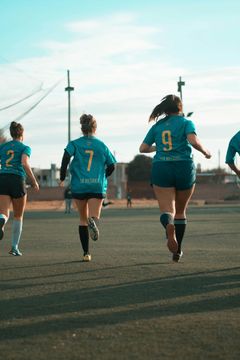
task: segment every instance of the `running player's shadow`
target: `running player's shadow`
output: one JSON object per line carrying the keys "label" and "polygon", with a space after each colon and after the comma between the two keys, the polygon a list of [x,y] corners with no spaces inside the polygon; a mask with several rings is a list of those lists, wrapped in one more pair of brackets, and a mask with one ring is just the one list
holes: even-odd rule
{"label": "running player's shadow", "polygon": [[[192,315],[238,309],[239,305],[239,297],[236,293],[239,277],[238,273],[230,273],[228,271],[239,270],[240,267],[225,269],[176,276],[158,277],[151,279],[116,283],[109,285],[91,286],[50,293],[36,294],[24,297],[17,297],[0,300],[0,307],[2,311],[1,320],[10,321],[11,325],[1,330],[0,338],[5,340],[31,337],[35,334],[44,334],[61,332],[101,327],[108,325],[116,325],[131,321],[166,319],[173,316],[182,315]],[[16,325],[14,318],[19,319]],[[28,319],[36,318],[33,322]]]}

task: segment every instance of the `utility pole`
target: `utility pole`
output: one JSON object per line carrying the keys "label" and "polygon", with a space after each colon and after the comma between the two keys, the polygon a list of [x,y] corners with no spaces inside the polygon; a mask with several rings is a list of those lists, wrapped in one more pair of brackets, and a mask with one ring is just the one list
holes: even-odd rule
{"label": "utility pole", "polygon": [[182,102],[182,86],[186,85],[185,84],[184,80],[183,82],[180,75],[179,80],[177,84],[178,84],[178,90],[176,91],[180,92],[180,97]]}
{"label": "utility pole", "polygon": [[68,142],[72,141],[71,140],[71,97],[70,95],[72,90],[73,92],[74,88],[75,87],[71,87],[70,84],[70,72],[71,71],[67,70],[67,75],[68,85],[65,89],[68,93]]}

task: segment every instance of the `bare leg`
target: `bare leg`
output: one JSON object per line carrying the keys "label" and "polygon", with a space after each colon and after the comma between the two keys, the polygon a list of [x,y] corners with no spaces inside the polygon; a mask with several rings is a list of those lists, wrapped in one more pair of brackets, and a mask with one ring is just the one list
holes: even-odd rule
{"label": "bare leg", "polygon": [[24,196],[16,199],[12,199],[13,209],[14,219],[18,220],[22,220],[23,218],[25,208],[27,199],[27,195]]}
{"label": "bare leg", "polygon": [[2,214],[6,216],[8,219],[9,217],[9,212],[11,204],[11,198],[7,195],[0,195],[0,214]]}
{"label": "bare leg", "polygon": [[11,199],[9,196],[5,195],[0,195],[0,239],[1,241],[4,235],[4,228],[6,224],[9,217],[9,211],[11,204]]}
{"label": "bare leg", "polygon": [[192,188],[186,190],[180,191],[179,189],[176,193],[176,212],[174,221],[175,227],[176,236],[178,244],[178,249],[177,253],[173,255],[173,261],[178,262],[180,259],[183,253],[182,252],[182,242],[184,235],[187,223],[186,214],[186,210],[190,199],[194,191],[194,185]]}
{"label": "bare leg", "polygon": [[186,212],[187,206],[190,200],[195,188],[195,185],[193,185],[193,187],[189,189],[180,191],[176,191],[176,212],[175,217],[179,219],[187,218],[186,217]]}
{"label": "bare leg", "polygon": [[101,214],[101,211],[102,207],[103,199],[99,199],[93,198],[88,200],[89,212],[89,217],[93,217],[97,219],[99,219]]}
{"label": "bare leg", "polygon": [[79,213],[80,218],[79,233],[80,240],[84,254],[83,257],[83,261],[91,261],[91,256],[89,253],[89,241],[88,222],[88,212],[89,214],[88,207],[88,201],[87,199],[83,200],[74,199],[77,208]]}
{"label": "bare leg", "polygon": [[[158,202],[160,211],[163,213],[168,214],[173,218],[174,218],[175,214],[175,200],[176,192],[175,188],[171,187],[172,188],[165,188],[154,185],[153,186],[154,191]],[[167,240],[167,245],[170,251],[173,253],[177,252],[178,246],[175,234],[175,229],[174,224],[167,224],[166,226]]]}
{"label": "bare leg", "polygon": [[89,214],[88,207],[88,202],[85,198],[85,200],[82,200],[74,199],[75,203],[79,213],[80,219],[80,225],[87,226],[88,224],[88,212]]}

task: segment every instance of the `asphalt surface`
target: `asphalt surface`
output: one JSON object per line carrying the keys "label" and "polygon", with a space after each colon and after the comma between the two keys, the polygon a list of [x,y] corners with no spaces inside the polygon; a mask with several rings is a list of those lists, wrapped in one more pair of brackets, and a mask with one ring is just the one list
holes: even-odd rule
{"label": "asphalt surface", "polygon": [[78,237],[78,215],[58,212],[26,212],[21,245],[22,257],[9,256],[11,229],[11,219],[7,225],[4,238],[0,244],[0,360],[33,359],[37,360],[46,359],[188,359],[238,359],[240,354],[239,337],[240,333],[239,316],[240,297],[239,292],[240,268],[239,263],[240,211],[238,206],[206,206],[189,208],[188,223],[184,244],[184,256],[180,264],[173,263],[164,238],[164,233],[159,224],[159,214],[157,209],[105,209],[102,214],[99,241],[90,243],[92,258],[90,263],[82,263],[82,253]]}

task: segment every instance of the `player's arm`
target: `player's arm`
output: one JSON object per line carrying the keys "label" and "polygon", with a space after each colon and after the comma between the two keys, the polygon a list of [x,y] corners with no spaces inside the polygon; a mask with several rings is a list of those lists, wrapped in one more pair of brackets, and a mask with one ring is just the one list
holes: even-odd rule
{"label": "player's arm", "polygon": [[108,177],[112,174],[115,169],[115,164],[113,163],[109,165],[106,167],[105,173],[106,177]]}
{"label": "player's arm", "polygon": [[233,163],[228,163],[228,165],[236,174],[240,179],[240,169]]}
{"label": "player's arm", "polygon": [[67,151],[65,150],[63,155],[62,160],[60,171],[60,184],[61,186],[64,181],[66,176],[66,174],[67,168],[70,161],[71,157]]}
{"label": "player's arm", "polygon": [[207,159],[209,159],[211,158],[211,154],[208,149],[207,149],[204,147],[203,146],[198,138],[195,133],[191,133],[187,135],[187,139],[192,146],[197,150],[201,152]]}
{"label": "player's arm", "polygon": [[154,145],[149,145],[143,142],[140,146],[139,151],[141,153],[148,153],[155,152],[156,150],[156,146]]}
{"label": "player's arm", "polygon": [[37,191],[39,190],[39,185],[32,171],[29,161],[29,156],[25,154],[23,154],[21,160],[22,165],[24,169],[32,184],[33,188]]}
{"label": "player's arm", "polygon": [[240,177],[240,170],[234,162],[237,151],[235,147],[232,143],[232,141],[230,141],[227,151],[226,157],[226,161],[225,161],[228,166],[235,172],[238,177]]}

